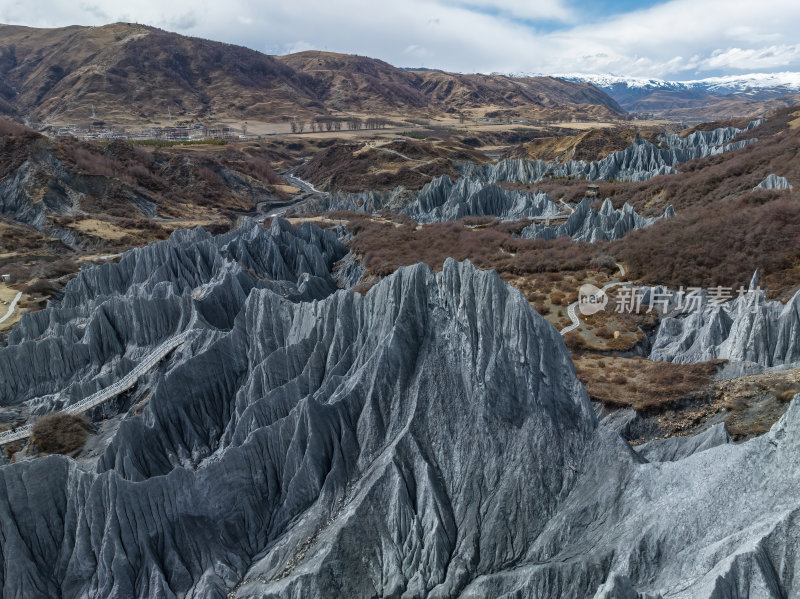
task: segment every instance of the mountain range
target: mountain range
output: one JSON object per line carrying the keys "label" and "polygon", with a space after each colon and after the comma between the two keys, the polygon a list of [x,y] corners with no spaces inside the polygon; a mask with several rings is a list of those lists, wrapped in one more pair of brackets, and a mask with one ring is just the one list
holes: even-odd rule
{"label": "mountain range", "polygon": [[307,52],[275,57],[239,46],[187,37],[139,24],[117,23],[99,27],[73,26],[48,30],[0,24],[0,112],[35,122],[65,123],[98,120],[118,124],[166,120],[168,115],[178,120],[207,119],[246,119],[273,123],[293,116],[306,118],[319,115],[436,116],[472,109],[507,110],[544,117],[617,117],[625,112],[611,97],[590,84],[545,77],[514,78],[500,75],[468,75],[431,71],[407,71],[372,58],[321,52]]}
{"label": "mountain range", "polygon": [[641,78],[602,74],[596,75],[575,73],[558,75],[565,80],[589,83],[606,92],[628,111],[649,113],[684,120],[700,121],[717,118],[746,117],[763,116],[775,109],[800,103],[800,73],[792,72],[757,73],[716,77],[686,81],[671,81],[654,78]]}

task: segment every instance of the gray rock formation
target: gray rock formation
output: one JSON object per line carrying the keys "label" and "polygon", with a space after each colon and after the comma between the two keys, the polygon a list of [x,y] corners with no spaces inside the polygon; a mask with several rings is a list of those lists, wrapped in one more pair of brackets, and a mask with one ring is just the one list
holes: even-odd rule
{"label": "gray rock formation", "polygon": [[331,275],[333,264],[347,253],[334,234],[306,223],[294,228],[285,221],[275,219],[269,231],[249,220],[241,229],[214,238],[202,229],[175,232],[169,240],[126,252],[118,264],[111,263],[83,269],[66,287],[63,298],[39,312],[25,314],[8,336],[8,346],[0,349],[0,405],[27,403],[33,412],[42,412],[73,403],[119,379],[133,367],[137,360],[171,336],[182,330],[196,312],[201,322],[222,329],[230,328],[252,288],[268,288],[292,301],[320,299],[338,289]]}
{"label": "gray rock formation", "polygon": [[[740,148],[754,140],[731,142],[737,135],[758,125],[761,121],[755,121],[743,130],[730,127],[706,132],[695,132],[683,138],[678,135],[662,136],[661,143],[667,147],[659,147],[639,138],[629,147],[596,162],[569,161],[565,163],[508,159],[489,164],[462,163],[457,165],[463,176],[454,183],[449,176],[439,177],[417,192],[400,188],[387,192],[365,192],[357,194],[332,194],[317,196],[295,210],[320,212],[343,210],[370,213],[386,210],[407,215],[422,223],[449,221],[468,216],[494,216],[506,220],[552,216],[560,212],[560,208],[544,193],[527,194],[504,189],[493,184],[506,181],[533,183],[548,177],[572,177],[590,180],[612,179],[642,181],[658,175],[676,173],[675,166],[682,162]],[[566,227],[569,231],[586,228],[582,235],[588,239],[594,234],[596,239],[617,239],[631,228],[640,228],[647,219],[637,216],[629,206],[618,216],[601,212],[600,216],[592,216],[590,224],[585,223],[588,213],[579,208],[580,222],[574,221]],[[533,226],[528,234],[549,238],[574,235],[561,230]]]}
{"label": "gray rock formation", "polygon": [[[76,245],[77,238],[73,231],[62,227],[53,227],[47,217],[51,215],[65,215],[73,213],[73,204],[81,195],[81,191],[65,185],[60,189],[61,193],[54,191],[57,187],[40,190],[41,181],[51,179],[59,181],[71,180],[62,163],[51,153],[43,151],[36,151],[17,168],[0,180],[0,214],[41,231],[48,232],[61,239],[69,245]],[[42,196],[43,201],[35,202],[30,199]]]}
{"label": "gray rock formation", "polygon": [[752,190],[791,190],[793,187],[785,177],[779,176],[774,174],[770,174]]}
{"label": "gray rock formation", "polygon": [[650,360],[691,363],[717,359],[725,359],[730,361],[751,363],[766,367],[792,364],[800,362],[800,289],[785,305],[778,301],[767,300],[764,291],[757,289],[758,277],[756,272],[749,287],[750,291],[740,296],[734,291],[735,299],[719,303],[710,301],[706,293],[702,294],[701,309],[697,310],[694,305],[687,311],[672,314],[662,319],[651,348]]}
{"label": "gray rock formation", "polygon": [[454,182],[447,174],[434,180],[416,193],[401,188],[388,192],[366,192],[359,194],[332,194],[327,197],[316,198],[296,210],[301,211],[309,210],[323,212],[335,210],[351,210],[357,212],[371,214],[385,209],[395,213],[405,214],[421,223],[450,221],[469,216],[493,216],[505,220],[553,216],[562,209],[550,200],[549,195],[539,192],[531,194],[505,189],[496,185],[489,185],[463,176]]}
{"label": "gray rock formation", "polygon": [[742,133],[751,131],[765,122],[765,119],[759,119],[750,122],[744,129],[733,127],[718,128],[710,131],[696,131],[684,137],[677,134],[669,134],[663,135],[658,139],[672,149],[688,150],[700,157],[713,155],[742,148],[753,140],[732,141]]}
{"label": "gray rock formation", "polygon": [[706,430],[691,437],[674,437],[654,440],[634,448],[639,455],[651,462],[677,461],[699,452],[732,442],[731,438],[724,423],[719,423]]}
{"label": "gray rock formation", "polygon": [[571,161],[564,163],[525,160],[521,159],[505,159],[492,164],[463,163],[457,166],[465,176],[489,183],[507,181],[534,183],[546,177],[574,177],[589,180],[604,180],[643,181],[659,175],[676,173],[675,167],[682,162],[739,149],[757,140],[753,139],[732,142],[735,137],[760,125],[763,121],[752,121],[744,130],[731,127],[695,132],[685,137],[677,135],[664,135],[659,140],[659,147],[643,139],[638,139],[624,150],[610,154],[605,158],[595,162]]}
{"label": "gray rock formation", "polygon": [[[558,332],[497,275],[449,260],[438,275],[421,265],[404,268],[377,284],[365,297],[343,290],[316,301],[291,301],[268,286],[252,286],[232,320],[218,325],[200,319],[191,347],[172,358],[140,414],[126,417],[98,461],[80,463],[59,455],[0,467],[0,586],[3,596],[268,598],[363,597],[656,597],[714,599],[794,595],[800,566],[797,513],[800,508],[800,396],[768,435],[740,445],[722,444],[674,462],[649,463],[611,430],[599,424]],[[77,285],[74,289],[106,289],[121,280],[109,274],[106,287]]]}
{"label": "gray rock formation", "polygon": [[401,212],[422,223],[457,220],[466,216],[495,216],[503,220],[551,216],[560,212],[560,208],[545,193],[528,194],[516,191],[507,190],[495,185],[487,185],[469,178],[463,177],[453,182],[448,175],[437,179],[421,190],[415,201]]}
{"label": "gray rock formation", "polygon": [[[508,159],[489,164],[461,163],[456,166],[463,176],[454,182],[447,176],[438,177],[417,192],[400,187],[390,191],[370,191],[354,194],[321,194],[307,200],[293,210],[297,212],[323,212],[345,210],[371,214],[384,210],[409,216],[422,223],[456,220],[468,216],[493,216],[505,220],[547,217],[560,213],[560,207],[542,192],[530,194],[504,189],[494,184],[500,182],[534,183],[549,177],[570,177],[591,180],[611,179],[642,181],[658,175],[676,173],[675,166],[682,162],[740,148],[756,140],[731,141],[738,135],[759,125],[763,121],[753,121],[746,129],[738,129],[731,127],[693,133],[684,138],[677,135],[662,136],[659,147],[639,138],[629,147],[596,162],[569,161],[565,163]],[[613,219],[622,233],[646,221],[627,207],[622,215]],[[617,239],[613,223],[602,229],[608,233],[597,232],[597,239]],[[569,236],[570,232],[541,230],[541,235]],[[585,233],[589,238],[596,227],[590,226]],[[568,227],[577,229],[583,226],[582,222]]]}
{"label": "gray rock formation", "polygon": [[649,226],[661,218],[668,218],[674,215],[674,209],[670,205],[661,217],[642,217],[634,211],[633,207],[626,203],[622,209],[615,210],[609,198],[603,202],[600,211],[592,210],[590,198],[584,198],[564,222],[557,224],[533,223],[521,231],[520,236],[524,238],[537,239],[555,239],[561,237],[569,237],[576,241],[583,241],[594,242],[600,240],[615,240],[620,239],[630,230],[643,228]]}
{"label": "gray rock formation", "polygon": [[351,251],[346,254],[336,265],[334,272],[334,276],[339,283],[341,287],[350,289],[358,285],[361,281],[367,268],[358,260],[356,255]]}
{"label": "gray rock formation", "polygon": [[657,422],[652,418],[645,417],[640,413],[635,410],[629,408],[623,409],[608,409],[598,402],[596,402],[596,414],[599,409],[598,417],[602,425],[617,433],[623,438],[629,441],[646,438],[653,438],[661,434],[661,428]]}

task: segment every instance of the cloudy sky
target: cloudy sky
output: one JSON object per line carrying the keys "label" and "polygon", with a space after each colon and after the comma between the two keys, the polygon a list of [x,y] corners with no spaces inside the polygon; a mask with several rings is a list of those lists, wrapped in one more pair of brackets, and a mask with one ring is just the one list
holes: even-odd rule
{"label": "cloudy sky", "polygon": [[685,80],[719,75],[780,71],[800,71],[800,0],[785,0],[395,0],[128,0],[0,0],[0,22],[41,27],[102,24],[118,21],[139,22],[190,35],[244,45],[266,53],[281,54],[310,48],[379,57],[397,66],[421,66],[463,72],[600,73]]}

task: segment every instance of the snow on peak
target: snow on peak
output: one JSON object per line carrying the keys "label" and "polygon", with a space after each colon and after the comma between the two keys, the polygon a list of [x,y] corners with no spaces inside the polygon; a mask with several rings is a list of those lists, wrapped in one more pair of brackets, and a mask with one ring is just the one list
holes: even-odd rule
{"label": "snow on peak", "polygon": [[609,74],[591,74],[573,73],[553,75],[567,80],[587,82],[602,88],[610,88],[614,86],[624,85],[629,88],[654,89],[659,88],[682,89],[703,89],[708,91],[731,92],[771,89],[785,89],[789,91],[800,91],[800,72],[778,72],[776,73],[755,73],[739,75],[731,75],[684,81],[668,81],[656,78],[627,77]]}

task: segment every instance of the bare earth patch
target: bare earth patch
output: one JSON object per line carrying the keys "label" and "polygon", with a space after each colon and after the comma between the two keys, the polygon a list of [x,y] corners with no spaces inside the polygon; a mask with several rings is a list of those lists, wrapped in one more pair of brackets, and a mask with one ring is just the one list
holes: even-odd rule
{"label": "bare earth patch", "polygon": [[81,233],[107,240],[118,241],[131,234],[141,233],[140,229],[125,229],[106,221],[95,219],[85,219],[66,225],[69,227]]}

